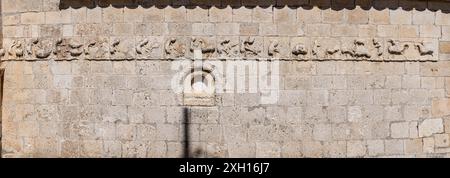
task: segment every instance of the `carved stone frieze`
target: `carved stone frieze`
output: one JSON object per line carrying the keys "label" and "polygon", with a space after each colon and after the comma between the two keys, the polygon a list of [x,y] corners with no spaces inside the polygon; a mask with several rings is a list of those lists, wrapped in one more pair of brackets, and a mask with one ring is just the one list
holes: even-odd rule
{"label": "carved stone frieze", "polygon": [[200,37],[194,37],[191,39],[190,48],[191,53],[195,51],[196,50],[200,50],[204,58],[208,58],[213,57],[213,56],[216,51],[215,43],[213,39],[204,38]]}
{"label": "carved stone frieze", "polygon": [[8,54],[8,59],[14,60],[23,59],[25,52],[24,47],[25,49],[24,42],[21,40],[13,40],[10,46],[9,45]]}
{"label": "carved stone frieze", "polygon": [[220,58],[224,59],[229,58],[235,58],[239,57],[240,52],[238,39],[236,38],[234,39],[230,37],[225,38],[220,40],[219,41],[217,45],[217,50],[219,57]]}
{"label": "carved stone frieze", "polygon": [[161,54],[161,50],[162,40],[163,39],[155,37],[151,37],[149,38],[145,37],[145,38],[139,40],[136,45],[135,49],[136,53],[136,58],[139,59],[151,59],[162,58]]}
{"label": "carved stone frieze", "polygon": [[30,41],[28,42],[26,50],[26,58],[27,60],[42,59],[49,58],[52,53],[54,40],[34,38]]}
{"label": "carved stone frieze", "polygon": [[355,60],[378,61],[438,61],[438,39],[426,38],[386,38],[316,37],[263,37],[245,36],[239,37],[235,36],[217,37],[206,36],[184,37],[177,36],[164,38],[159,36],[143,36],[134,38],[124,37],[80,37],[57,39],[43,38],[21,39],[5,39],[6,49],[0,51],[0,57],[4,60],[44,60],[48,59],[63,60],[83,59],[88,60],[115,60],[178,59],[182,58],[193,59],[193,53],[197,50],[201,52],[203,59],[268,59],[291,60]]}
{"label": "carved stone frieze", "polygon": [[254,58],[259,57],[261,52],[262,52],[262,47],[261,43],[263,41],[260,39],[256,39],[259,37],[254,37],[248,36],[250,37],[243,37],[241,40],[241,50],[242,57],[249,58]]}
{"label": "carved stone frieze", "polygon": [[109,45],[110,55],[110,59],[115,60],[122,60],[126,59],[127,60],[134,59],[135,57],[135,52],[133,51],[134,47],[134,41],[129,39],[123,38],[112,38],[110,41],[110,47]]}
{"label": "carved stone frieze", "polygon": [[186,52],[186,43],[184,39],[174,37],[170,37],[166,42],[164,46],[166,58],[173,59],[182,58],[185,56]]}

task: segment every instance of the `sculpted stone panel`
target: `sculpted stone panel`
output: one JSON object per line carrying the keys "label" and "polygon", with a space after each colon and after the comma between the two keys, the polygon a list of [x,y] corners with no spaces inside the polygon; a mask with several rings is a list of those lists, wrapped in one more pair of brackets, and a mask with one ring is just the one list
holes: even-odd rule
{"label": "sculpted stone panel", "polygon": [[202,59],[267,59],[290,60],[330,60],[385,61],[438,61],[438,39],[426,38],[366,38],[344,37],[275,37],[235,36],[217,37],[205,36],[183,37],[178,36],[168,37],[148,37],[142,36],[137,38],[123,37],[96,37],[56,39],[44,38],[36,38],[25,40],[5,40],[7,49],[0,50],[0,57],[4,60],[44,60],[48,59],[63,60],[85,59],[90,60],[123,60],[172,59],[192,59],[195,50],[200,50],[202,54]]}

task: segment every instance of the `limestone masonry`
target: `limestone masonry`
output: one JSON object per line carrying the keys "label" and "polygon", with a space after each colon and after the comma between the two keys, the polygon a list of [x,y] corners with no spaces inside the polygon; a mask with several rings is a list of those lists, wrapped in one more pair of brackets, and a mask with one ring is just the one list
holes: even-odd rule
{"label": "limestone masonry", "polygon": [[[1,157],[184,157],[187,151],[191,157],[450,157],[450,1],[442,0],[191,0],[1,0],[0,50],[1,72]],[[268,90],[277,94],[273,103],[261,102]],[[194,94],[187,93],[184,87],[180,93],[173,90],[176,82],[194,90]],[[176,64],[187,61],[188,69],[180,72]],[[243,85],[249,92],[239,92],[239,79],[248,82]],[[226,76],[237,67],[237,74],[231,82]],[[261,88],[261,84],[273,81],[265,88]],[[195,76],[204,77],[200,82],[194,80]],[[198,68],[194,61],[204,61]],[[262,70],[267,63],[271,71]],[[213,93],[201,93],[211,88]],[[262,72],[271,77],[261,77]],[[173,78],[180,75],[181,81]],[[254,69],[259,73],[250,73]]]}

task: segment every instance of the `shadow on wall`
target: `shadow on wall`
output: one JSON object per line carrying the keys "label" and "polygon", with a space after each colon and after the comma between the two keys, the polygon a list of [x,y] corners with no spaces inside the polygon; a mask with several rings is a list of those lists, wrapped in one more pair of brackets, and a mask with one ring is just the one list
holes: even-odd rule
{"label": "shadow on wall", "polygon": [[415,9],[420,11],[427,10],[436,11],[440,10],[446,13],[450,13],[450,0],[371,0],[60,0],[60,9],[75,8],[85,7],[89,8],[113,6],[119,8],[127,7],[128,8],[136,8],[140,6],[147,8],[153,7],[162,8],[169,6],[178,7],[176,6],[195,7],[199,7],[208,8],[212,6],[219,7],[225,7],[230,6],[235,8],[244,6],[250,8],[257,6],[264,7],[269,7],[273,6],[278,7],[282,7],[287,6],[293,8],[297,8],[301,7],[305,9],[308,9],[316,6],[322,9],[328,9],[330,8],[335,10],[348,9],[352,9],[359,7],[366,10],[373,8],[380,10],[388,8],[391,9],[396,9],[401,8],[404,10],[411,10]]}

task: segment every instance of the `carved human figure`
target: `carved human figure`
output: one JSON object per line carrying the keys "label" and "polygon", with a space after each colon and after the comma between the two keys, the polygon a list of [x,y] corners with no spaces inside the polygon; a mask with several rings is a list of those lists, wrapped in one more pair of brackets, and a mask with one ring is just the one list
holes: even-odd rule
{"label": "carved human figure", "polygon": [[234,57],[238,56],[239,50],[237,49],[238,45],[237,43],[232,43],[230,39],[225,39],[220,42],[218,48],[218,52],[221,58],[222,57]]}
{"label": "carved human figure", "polygon": [[166,56],[167,54],[169,58],[179,58],[185,55],[185,48],[186,48],[184,44],[180,43],[176,38],[172,37],[166,42],[165,46],[165,50]]}
{"label": "carved human figure", "polygon": [[424,56],[425,55],[429,55],[433,56],[434,51],[432,47],[428,44],[425,44],[422,42],[418,43],[416,43],[415,46],[418,51],[419,51],[420,55]]}
{"label": "carved human figure", "polygon": [[261,51],[256,45],[254,37],[248,37],[242,42],[241,49],[241,53],[243,53],[245,57],[254,57],[258,56],[258,55]]}
{"label": "carved human figure", "polygon": [[377,54],[378,56],[382,56],[383,54],[383,46],[381,42],[377,39],[373,39],[372,41],[374,46],[377,50]]}
{"label": "carved human figure", "polygon": [[268,48],[268,54],[270,57],[279,58],[280,56],[279,42],[276,40],[271,40]]}
{"label": "carved human figure", "polygon": [[303,43],[299,43],[295,45],[292,50],[292,54],[294,54],[296,56],[302,55],[306,55],[308,52],[307,48],[306,47]]}
{"label": "carved human figure", "polygon": [[371,55],[368,48],[365,45],[364,41],[360,40],[359,41],[358,39],[354,41],[355,46],[355,50],[354,54],[356,57],[360,57],[371,58]]}
{"label": "carved human figure", "polygon": [[388,48],[388,52],[391,54],[396,55],[403,55],[405,51],[409,48],[409,45],[407,44],[403,44],[397,41],[395,41],[391,39],[387,41],[390,43],[390,44]]}
{"label": "carved human figure", "polygon": [[316,39],[313,43],[312,51],[312,55],[316,58],[319,58],[321,45]]}
{"label": "carved human figure", "polygon": [[119,40],[121,39],[116,39],[112,41],[110,48],[110,52],[113,56],[114,55],[118,53],[122,53],[121,52],[119,48],[119,45],[121,41]]}
{"label": "carved human figure", "polygon": [[14,58],[18,58],[23,57],[24,53],[24,49],[23,49],[24,47],[22,41],[18,40],[15,40],[10,47],[9,51],[8,52],[9,56]]}
{"label": "carved human figure", "polygon": [[[31,56],[32,58],[36,57],[41,59],[49,57],[52,53],[52,49],[50,42],[45,42],[37,38],[35,38],[31,40],[31,42],[27,48],[27,54]],[[48,44],[45,44],[46,43]]]}
{"label": "carved human figure", "polygon": [[213,53],[214,53],[216,49],[208,44],[205,39],[196,37],[193,37],[191,41],[191,46],[190,51],[193,52],[195,51],[193,50],[201,50],[202,54],[207,54],[209,56]]}

